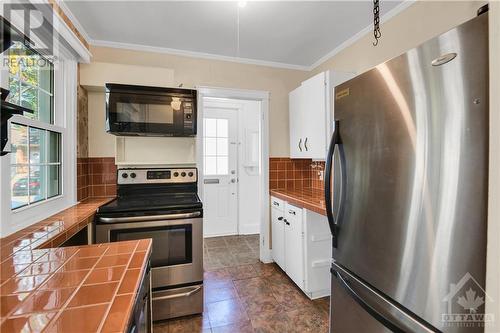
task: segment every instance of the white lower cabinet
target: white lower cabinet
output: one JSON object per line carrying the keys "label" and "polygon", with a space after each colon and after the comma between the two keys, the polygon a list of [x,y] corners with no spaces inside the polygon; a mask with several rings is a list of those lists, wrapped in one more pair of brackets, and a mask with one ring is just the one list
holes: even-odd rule
{"label": "white lower cabinet", "polygon": [[285,237],[283,236],[285,231],[284,214],[284,202],[279,199],[273,198],[271,201],[271,211],[272,231],[271,229],[272,237],[272,253],[273,259],[277,265],[279,265],[285,271]]}
{"label": "white lower cabinet", "polygon": [[303,235],[303,228],[302,209],[286,203],[285,208],[284,228],[285,230],[284,234],[285,244],[285,271],[290,278],[294,281],[296,285],[303,289],[305,284],[304,277],[304,258]]}
{"label": "white lower cabinet", "polygon": [[297,207],[275,197],[271,197],[272,241],[272,249],[273,259],[294,282],[309,298],[313,299],[330,295],[330,274],[329,270],[331,263],[331,236],[326,217],[311,211]]}

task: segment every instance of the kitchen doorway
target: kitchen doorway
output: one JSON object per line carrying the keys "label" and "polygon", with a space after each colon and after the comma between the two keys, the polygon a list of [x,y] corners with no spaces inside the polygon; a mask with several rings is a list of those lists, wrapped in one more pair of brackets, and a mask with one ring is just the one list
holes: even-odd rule
{"label": "kitchen doorway", "polygon": [[268,200],[268,134],[267,121],[268,93],[242,90],[230,90],[211,88],[199,88],[197,151],[198,160],[200,196],[204,205],[204,235],[206,239],[224,236],[254,235],[258,238],[260,250],[259,256],[261,261],[270,262],[270,255],[268,238],[269,232],[269,219],[266,208]]}
{"label": "kitchen doorway", "polygon": [[236,105],[234,107],[218,101],[211,102],[207,100],[205,104],[203,123],[203,168],[204,180],[203,184],[204,212],[204,236],[211,236],[239,235],[238,202],[238,145],[239,141],[238,134],[238,114],[241,108]]}

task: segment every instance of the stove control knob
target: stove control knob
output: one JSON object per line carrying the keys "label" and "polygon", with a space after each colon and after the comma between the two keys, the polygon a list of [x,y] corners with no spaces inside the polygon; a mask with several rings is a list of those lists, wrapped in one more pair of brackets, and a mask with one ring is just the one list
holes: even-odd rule
{"label": "stove control knob", "polygon": [[136,178],[136,174],[135,173],[131,173],[130,176],[132,178]]}
{"label": "stove control knob", "polygon": [[185,171],[184,173],[183,171],[181,174],[182,177],[185,177],[186,175]]}
{"label": "stove control knob", "polygon": [[194,173],[193,172],[189,172],[188,175],[189,177],[193,177]]}
{"label": "stove control knob", "polygon": [[128,178],[128,174],[126,173],[122,173],[122,178]]}
{"label": "stove control knob", "polygon": [[174,172],[173,176],[174,174],[174,177],[178,177],[179,175],[179,173],[178,172]]}

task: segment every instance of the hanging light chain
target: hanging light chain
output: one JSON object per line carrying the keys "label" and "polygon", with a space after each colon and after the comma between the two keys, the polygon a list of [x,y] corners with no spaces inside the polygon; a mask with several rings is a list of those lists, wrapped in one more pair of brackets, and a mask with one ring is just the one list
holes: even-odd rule
{"label": "hanging light chain", "polygon": [[381,36],[380,25],[380,16],[379,18],[380,11],[379,4],[379,0],[375,0],[373,1],[374,7],[373,6],[374,24],[374,28],[373,33],[375,40],[373,43],[374,47],[378,45],[378,41]]}

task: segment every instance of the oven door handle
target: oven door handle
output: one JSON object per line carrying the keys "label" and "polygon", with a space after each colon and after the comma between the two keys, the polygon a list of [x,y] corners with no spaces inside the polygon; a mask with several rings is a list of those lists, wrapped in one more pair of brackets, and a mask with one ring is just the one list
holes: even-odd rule
{"label": "oven door handle", "polygon": [[98,218],[100,222],[108,223],[131,222],[140,222],[149,221],[166,220],[179,219],[192,218],[196,217],[201,216],[201,212],[197,211],[198,212],[184,213],[171,214],[157,215],[142,216],[126,217],[100,217]]}
{"label": "oven door handle", "polygon": [[161,296],[157,297],[153,297],[153,301],[162,300],[179,298],[184,297],[188,297],[199,291],[202,287],[203,286],[196,286],[198,287],[194,287],[192,290],[185,292],[176,294]]}

